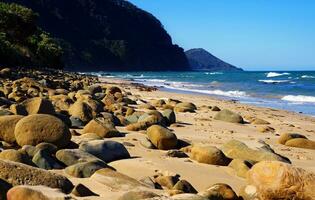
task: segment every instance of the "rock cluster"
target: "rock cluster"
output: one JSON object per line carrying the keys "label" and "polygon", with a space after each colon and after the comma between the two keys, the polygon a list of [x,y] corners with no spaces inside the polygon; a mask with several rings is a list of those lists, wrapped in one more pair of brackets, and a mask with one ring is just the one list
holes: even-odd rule
{"label": "rock cluster", "polygon": [[[226,141],[222,146],[216,146],[203,142],[191,144],[175,134],[176,128],[181,127],[176,118],[179,114],[188,115],[195,115],[199,108],[203,109],[190,102],[183,102],[173,99],[142,99],[115,85],[101,84],[97,77],[57,71],[48,71],[26,70],[19,72],[12,70],[9,77],[1,78],[0,96],[0,199],[19,199],[23,196],[27,199],[70,199],[74,197],[82,197],[99,196],[88,187],[80,183],[81,178],[88,178],[97,184],[101,184],[115,192],[124,192],[119,198],[120,200],[145,199],[205,200],[214,199],[230,200],[279,199],[311,199],[315,196],[314,191],[315,174],[291,166],[289,159],[276,153],[266,142],[260,142],[256,148],[237,140]],[[216,165],[234,171],[236,175],[246,180],[247,184],[238,195],[228,184],[218,183],[199,191],[187,180],[183,179],[177,174],[165,173],[155,170],[155,175],[137,180],[114,169],[115,163],[138,156],[131,149],[137,146],[150,153],[163,152],[162,157],[168,159],[182,159],[195,165]],[[280,144],[292,147],[315,149],[314,142],[299,134],[282,134],[279,139]],[[242,116],[229,110],[206,106],[210,112],[215,112],[214,119],[232,123],[233,126],[246,126]],[[270,123],[260,118],[244,117],[248,121],[254,125],[266,125]],[[135,135],[141,139],[121,140],[126,134]],[[142,90],[150,91],[153,89],[143,87]],[[75,180],[75,185],[69,180]]]}

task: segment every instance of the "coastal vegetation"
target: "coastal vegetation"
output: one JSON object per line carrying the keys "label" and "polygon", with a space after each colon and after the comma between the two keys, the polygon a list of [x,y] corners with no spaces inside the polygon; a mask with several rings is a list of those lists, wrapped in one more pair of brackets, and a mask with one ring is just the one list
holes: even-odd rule
{"label": "coastal vegetation", "polygon": [[38,67],[43,66],[51,68],[62,68],[62,49],[54,39],[47,33],[37,26],[37,21],[39,16],[30,9],[13,3],[11,4],[0,2],[0,65],[11,67],[22,66],[27,66]]}
{"label": "coastal vegetation", "polygon": [[[39,27],[54,38],[58,38],[59,45],[62,47],[64,54],[63,59],[65,67],[70,70],[89,71],[104,70],[111,71],[162,70],[189,70],[189,65],[185,55],[183,49],[176,45],[172,44],[172,40],[158,19],[149,13],[136,7],[127,1],[121,0],[105,0],[101,1],[93,0],[82,0],[62,1],[44,0],[40,1],[28,0],[4,0],[4,2],[11,3],[17,3],[31,9],[39,15],[38,20]],[[58,61],[59,51],[56,51],[57,55],[51,60]],[[51,44],[47,46],[52,47],[52,40],[45,40]],[[35,19],[31,18],[29,22],[33,25]]]}

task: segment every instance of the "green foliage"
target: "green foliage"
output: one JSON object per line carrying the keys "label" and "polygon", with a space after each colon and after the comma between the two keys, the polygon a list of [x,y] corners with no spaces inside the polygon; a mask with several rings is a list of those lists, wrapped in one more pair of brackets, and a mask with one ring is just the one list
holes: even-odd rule
{"label": "green foliage", "polygon": [[2,32],[6,32],[8,37],[12,40],[16,40],[21,42],[27,38],[30,35],[34,34],[36,30],[36,23],[37,15],[34,13],[29,9],[22,6],[16,4],[12,4],[0,3],[0,31]]}
{"label": "green foliage", "polygon": [[0,65],[13,66],[19,65],[24,66],[43,67],[58,68],[62,66],[61,58],[62,56],[62,50],[61,48],[54,39],[37,27],[36,22],[38,15],[31,10],[22,6],[13,3],[9,4],[0,2]]}
{"label": "green foliage", "polygon": [[38,57],[41,64],[48,67],[52,68],[55,66],[61,66],[62,64],[60,59],[62,55],[62,50],[60,46],[56,44],[55,40],[49,37],[50,36],[44,33],[41,33],[40,36],[40,40],[37,47],[36,54]]}

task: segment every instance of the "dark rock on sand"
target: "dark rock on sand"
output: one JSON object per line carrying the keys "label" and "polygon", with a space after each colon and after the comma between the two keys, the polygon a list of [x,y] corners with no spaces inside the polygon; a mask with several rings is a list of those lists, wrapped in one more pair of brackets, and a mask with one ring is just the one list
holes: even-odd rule
{"label": "dark rock on sand", "polygon": [[214,119],[223,121],[227,122],[236,123],[244,123],[244,121],[242,117],[241,115],[240,117],[240,115],[229,110],[224,109],[224,110],[219,111],[214,117]]}
{"label": "dark rock on sand", "polygon": [[110,162],[117,160],[130,158],[130,154],[129,153],[123,144],[122,144],[118,142],[112,141],[94,140],[96,141],[91,141],[84,143],[80,145],[79,149],[89,153],[97,157],[107,163]]}
{"label": "dark rock on sand", "polygon": [[63,163],[67,166],[70,166],[79,163],[84,162],[95,161],[99,160],[100,162],[100,159],[91,154],[86,152],[79,149],[63,149],[58,151],[57,150],[56,157],[59,161]]}
{"label": "dark rock on sand", "polygon": [[79,197],[95,196],[99,196],[99,195],[95,193],[88,188],[84,185],[80,183],[74,187],[71,193],[76,196]]}
{"label": "dark rock on sand", "polygon": [[32,161],[33,161],[34,164],[40,168],[48,170],[55,169],[62,169],[63,167],[59,164],[57,159],[51,156],[51,154],[46,150],[38,150],[33,157]]}
{"label": "dark rock on sand", "polygon": [[87,178],[94,174],[97,170],[108,167],[103,161],[95,160],[94,161],[84,162],[80,162],[76,164],[69,166],[66,169],[65,167],[65,172],[70,175],[79,178]]}

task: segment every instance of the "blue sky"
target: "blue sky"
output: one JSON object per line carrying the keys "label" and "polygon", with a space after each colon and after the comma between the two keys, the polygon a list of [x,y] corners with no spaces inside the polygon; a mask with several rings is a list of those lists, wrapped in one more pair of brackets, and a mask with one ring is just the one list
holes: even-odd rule
{"label": "blue sky", "polygon": [[159,19],[173,39],[173,42],[181,46],[186,50],[192,48],[201,47],[218,57],[230,63],[248,70],[315,70],[315,0],[129,0],[139,7],[151,13]]}

